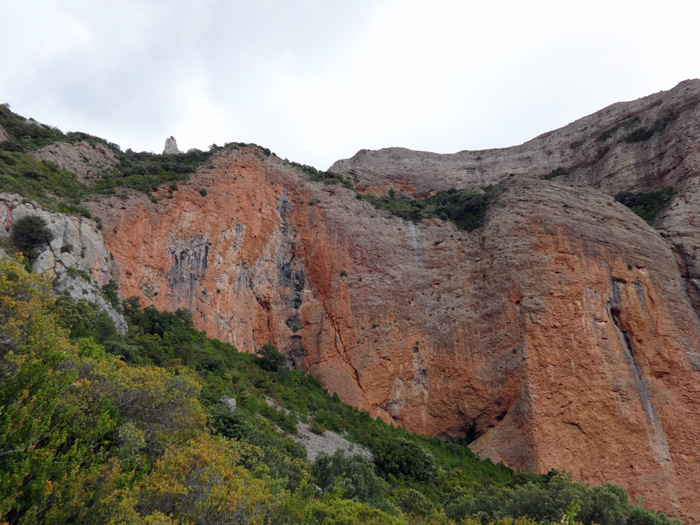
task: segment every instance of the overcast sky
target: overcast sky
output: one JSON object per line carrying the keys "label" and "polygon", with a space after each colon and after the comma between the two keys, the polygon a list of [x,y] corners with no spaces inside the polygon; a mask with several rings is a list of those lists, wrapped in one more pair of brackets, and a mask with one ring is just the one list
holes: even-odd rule
{"label": "overcast sky", "polygon": [[86,131],[135,150],[161,152],[166,137],[174,134],[181,150],[235,141],[258,143],[287,158],[326,169],[335,160],[352,156],[358,149],[397,146],[442,152],[516,145],[616,102],[671,88],[684,79],[700,77],[698,30],[700,3],[693,1],[601,1],[335,0],[0,0],[0,102],[8,102],[14,111],[67,131]]}

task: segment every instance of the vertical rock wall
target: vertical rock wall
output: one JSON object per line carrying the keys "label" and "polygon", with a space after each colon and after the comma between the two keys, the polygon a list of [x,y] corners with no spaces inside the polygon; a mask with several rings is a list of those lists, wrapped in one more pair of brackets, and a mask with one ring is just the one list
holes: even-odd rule
{"label": "vertical rock wall", "polygon": [[617,482],[656,506],[680,515],[699,516],[690,479],[697,479],[699,459],[693,447],[700,424],[695,402],[699,395],[700,329],[669,243],[626,208],[592,189],[515,176],[498,191],[484,227],[471,233],[458,231],[449,223],[429,219],[416,224],[384,215],[343,187],[311,182],[295,169],[254,147],[217,155],[211,165],[174,192],[162,188],[157,205],[142,196],[111,200],[102,210],[106,243],[119,263],[121,292],[163,309],[187,308],[193,312],[197,327],[248,352],[272,341],[298,367],[314,375],[345,401],[413,431],[459,438],[474,420],[480,437],[472,446],[478,453],[517,468],[539,471],[554,468],[571,471],[579,480]]}
{"label": "vertical rock wall", "polygon": [[[189,308],[199,328],[248,352],[272,341],[296,367],[314,375],[347,402],[412,431],[460,438],[474,421],[479,438],[472,446],[477,453],[517,468],[542,472],[555,467],[588,482],[616,481],[654,506],[693,522],[700,521],[695,482],[700,476],[700,457],[693,446],[700,441],[700,322],[700,275],[695,265],[700,207],[697,200],[700,81],[630,103],[618,104],[515,148],[442,155],[398,149],[364,152],[331,168],[353,178],[357,187],[379,192],[395,190],[421,195],[450,188],[499,184],[485,224],[470,234],[434,218],[411,224],[377,210],[345,188],[312,182],[290,165],[253,147],[222,152],[177,191],[159,189],[157,205],[139,194],[94,205],[105,225],[105,241],[118,263],[121,292],[163,309]],[[657,218],[655,230],[610,197],[618,191],[652,191],[669,184],[677,189],[671,206]]]}

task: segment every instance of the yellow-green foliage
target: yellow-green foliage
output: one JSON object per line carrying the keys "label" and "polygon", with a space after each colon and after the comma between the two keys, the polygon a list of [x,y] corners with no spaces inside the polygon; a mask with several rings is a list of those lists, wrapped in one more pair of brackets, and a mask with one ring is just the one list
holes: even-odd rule
{"label": "yellow-green foliage", "polygon": [[407,525],[408,523],[405,517],[398,517],[392,516],[380,510],[355,501],[342,499],[331,499],[324,501],[319,501],[312,503],[308,506],[302,524],[308,525]]}
{"label": "yellow-green foliage", "polygon": [[206,523],[239,523],[260,524],[268,522],[274,515],[281,503],[282,494],[273,494],[273,481],[265,475],[257,478],[248,470],[240,466],[241,452],[232,448],[227,439],[201,435],[182,446],[171,446],[143,482],[133,489],[135,507],[141,516],[151,516],[158,512],[171,516],[177,516],[179,522]]}
{"label": "yellow-green foliage", "polygon": [[[157,367],[131,368],[115,357],[106,356],[101,347],[88,340],[73,345],[48,311],[53,301],[50,283],[42,277],[27,272],[20,263],[4,258],[0,262],[0,483],[0,516],[25,523],[58,522],[82,517],[92,497],[104,491],[107,474],[120,471],[119,459],[111,456],[123,444],[122,459],[133,465],[136,475],[138,462],[146,469],[148,456],[158,456],[167,444],[181,442],[203,431],[206,418],[197,398],[199,384],[187,370],[171,372]],[[123,483],[131,481],[129,476],[120,474]]]}
{"label": "yellow-green foliage", "polygon": [[[291,523],[469,525],[620,524],[670,525],[664,515],[629,505],[626,491],[611,484],[589,487],[554,472],[544,476],[518,473],[475,457],[463,442],[451,443],[409,434],[342,404],[336,395],[330,395],[312,378],[286,368],[281,361],[271,368],[266,359],[238,353],[232,346],[207,338],[194,327],[188,312],[166,313],[150,308],[141,310],[133,300],[126,305],[131,331],[126,337],[107,329],[86,303],[77,306],[66,297],[55,303],[49,281],[27,272],[20,262],[0,259],[0,523],[112,523],[147,524],[210,523]],[[375,453],[374,466],[364,459],[322,456],[310,466],[304,448],[279,430],[295,433],[297,419],[331,426]],[[219,401],[221,394],[236,397],[239,406],[234,413]],[[266,395],[294,414],[267,406]],[[130,358],[130,365],[115,354],[123,352]]]}

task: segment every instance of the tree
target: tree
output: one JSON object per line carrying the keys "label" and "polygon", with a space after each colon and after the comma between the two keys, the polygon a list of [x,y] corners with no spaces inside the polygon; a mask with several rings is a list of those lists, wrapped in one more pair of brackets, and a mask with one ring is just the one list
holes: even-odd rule
{"label": "tree", "polygon": [[274,345],[268,343],[263,346],[261,358],[261,367],[265,370],[275,372],[286,364],[286,359],[284,355],[278,351]]}
{"label": "tree", "polygon": [[114,429],[114,410],[105,403],[94,403],[85,378],[90,369],[90,363],[80,359],[77,348],[70,344],[64,331],[58,327],[48,309],[52,301],[50,283],[44,277],[28,273],[16,260],[4,259],[0,261],[0,521],[34,523],[41,522],[54,523],[67,522],[76,508],[71,504],[81,492],[83,483],[103,464],[108,448],[108,437]]}
{"label": "tree", "polygon": [[436,468],[434,460],[430,453],[414,441],[403,438],[378,441],[372,447],[375,463],[380,472],[389,475],[411,478],[417,481],[426,481],[430,480]]}
{"label": "tree", "polygon": [[11,242],[30,259],[37,256],[37,248],[43,244],[47,244],[52,241],[54,237],[53,233],[49,230],[45,221],[42,217],[30,215],[18,219],[13,223],[11,237]]}
{"label": "tree", "polygon": [[248,470],[241,466],[241,446],[224,438],[210,436],[205,434],[188,442],[186,446],[174,446],[168,449],[163,458],[156,463],[152,472],[134,492],[136,502],[135,506],[141,516],[152,516],[158,513],[175,516],[186,523],[236,523],[257,524],[268,523],[281,504],[281,498],[272,492],[271,480],[266,476],[256,477]]}
{"label": "tree", "polygon": [[387,490],[385,482],[375,474],[374,465],[360,455],[346,456],[339,449],[332,457],[324,453],[319,455],[312,467],[312,472],[319,487],[325,492],[332,491],[338,482],[345,498],[379,507],[386,504]]}

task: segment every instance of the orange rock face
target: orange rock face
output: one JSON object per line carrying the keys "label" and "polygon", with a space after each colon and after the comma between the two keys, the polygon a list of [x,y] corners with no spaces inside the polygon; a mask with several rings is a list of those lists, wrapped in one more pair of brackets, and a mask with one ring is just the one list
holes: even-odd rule
{"label": "orange rock face", "polygon": [[[210,165],[174,191],[161,189],[158,205],[141,196],[110,200],[95,210],[103,218],[105,240],[119,266],[119,289],[161,309],[189,308],[199,328],[250,353],[269,341],[278,346],[294,365],[312,374],[347,402],[415,432],[459,438],[475,420],[479,437],[472,447],[477,453],[516,468],[535,471],[566,470],[586,482],[617,482],[655,507],[693,522],[700,521],[695,481],[700,478],[700,404],[700,323],[688,295],[684,270],[671,243],[623,206],[595,189],[520,175],[509,177],[498,187],[484,225],[470,234],[438,219],[412,223],[384,214],[342,187],[313,182],[284,162],[253,147],[217,153]],[[379,179],[359,174],[364,187],[382,188]],[[409,177],[404,187],[411,192],[420,185]]]}

